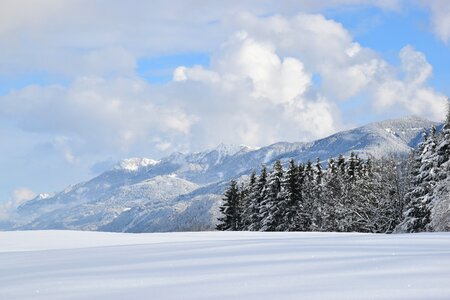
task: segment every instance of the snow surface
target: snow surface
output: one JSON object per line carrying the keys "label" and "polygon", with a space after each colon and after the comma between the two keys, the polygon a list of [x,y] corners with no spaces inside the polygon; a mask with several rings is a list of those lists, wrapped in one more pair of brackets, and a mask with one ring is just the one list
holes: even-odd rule
{"label": "snow surface", "polygon": [[159,299],[272,299],[450,299],[450,233],[434,233],[399,235],[389,235],[330,233],[281,233],[225,232],[127,234],[91,232],[61,231],[19,231],[15,232],[0,232],[0,299]]}

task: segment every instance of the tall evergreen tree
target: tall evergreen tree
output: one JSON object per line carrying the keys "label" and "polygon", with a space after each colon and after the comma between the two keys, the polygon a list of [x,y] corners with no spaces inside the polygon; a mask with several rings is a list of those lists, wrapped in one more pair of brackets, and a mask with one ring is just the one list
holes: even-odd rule
{"label": "tall evergreen tree", "polygon": [[255,194],[257,179],[256,173],[257,172],[253,171],[250,176],[249,181],[242,199],[242,211],[243,211],[241,219],[241,230],[249,230],[252,223],[252,215],[258,215],[259,209],[256,202],[253,197]]}
{"label": "tall evergreen tree", "polygon": [[341,231],[339,225],[343,215],[344,215],[344,207],[342,201],[342,187],[341,176],[338,168],[338,164],[333,158],[329,158],[328,165],[326,173],[324,177],[325,181],[325,185],[323,193],[324,202],[323,209],[323,218],[322,231]]}
{"label": "tall evergreen tree", "polygon": [[318,231],[322,230],[323,216],[323,208],[324,204],[323,197],[323,175],[321,163],[319,158],[317,158],[314,170],[314,175],[313,196],[314,200],[312,201],[311,230]]}
{"label": "tall evergreen tree", "polygon": [[300,175],[300,170],[293,159],[291,159],[282,184],[282,194],[281,201],[279,202],[281,213],[281,221],[276,230],[283,231],[294,231],[301,230],[301,213],[303,209]]}
{"label": "tall evergreen tree", "polygon": [[415,173],[414,182],[412,190],[407,193],[405,197],[408,204],[404,213],[404,219],[397,229],[397,231],[416,232],[427,231],[427,226],[431,220],[431,202],[433,195],[433,190],[437,181],[437,175],[436,168],[437,164],[436,147],[436,137],[435,130],[432,129],[430,135],[424,135],[423,141],[419,146],[415,154],[416,156],[415,161],[417,161]]}
{"label": "tall evergreen tree", "polygon": [[282,165],[280,161],[276,161],[274,164],[273,169],[268,178],[267,187],[267,192],[261,204],[260,217],[262,221],[261,231],[275,231],[280,223],[282,214],[280,208],[280,203],[283,203],[282,198],[282,184],[284,175],[284,171]]}
{"label": "tall evergreen tree", "polygon": [[262,164],[261,172],[253,189],[250,194],[250,198],[252,209],[251,215],[250,217],[251,223],[248,228],[249,230],[254,231],[258,231],[261,229],[262,225],[261,213],[262,209],[262,202],[266,196],[267,190],[267,179],[268,175],[266,166]]}
{"label": "tall evergreen tree", "polygon": [[312,162],[308,160],[304,168],[303,182],[302,195],[304,205],[304,209],[302,219],[302,228],[307,231],[315,229],[313,227],[312,213],[313,215],[315,196],[315,185],[314,170]]}
{"label": "tall evergreen tree", "polygon": [[226,230],[233,231],[237,230],[239,225],[239,220],[238,211],[240,194],[236,180],[232,180],[229,187],[226,191],[223,199],[222,204],[219,209],[222,215],[218,220],[219,222],[215,229],[224,231]]}
{"label": "tall evergreen tree", "polygon": [[439,231],[450,231],[450,212],[448,208],[450,205],[450,99],[447,99],[447,115],[441,132],[437,140],[436,153],[436,165],[434,175],[436,174],[435,179],[436,183],[433,187],[433,195],[428,205],[430,212],[430,223],[427,224],[426,229],[428,231],[434,230]]}

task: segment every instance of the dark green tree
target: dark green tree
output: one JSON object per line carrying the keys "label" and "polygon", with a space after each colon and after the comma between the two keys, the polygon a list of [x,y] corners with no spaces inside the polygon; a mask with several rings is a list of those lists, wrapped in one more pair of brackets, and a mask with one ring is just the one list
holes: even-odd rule
{"label": "dark green tree", "polygon": [[241,196],[236,180],[232,180],[230,183],[229,188],[225,191],[224,196],[222,200],[222,204],[219,208],[222,216],[218,220],[219,222],[216,227],[217,230],[228,231],[234,231],[238,230],[239,224],[239,200]]}

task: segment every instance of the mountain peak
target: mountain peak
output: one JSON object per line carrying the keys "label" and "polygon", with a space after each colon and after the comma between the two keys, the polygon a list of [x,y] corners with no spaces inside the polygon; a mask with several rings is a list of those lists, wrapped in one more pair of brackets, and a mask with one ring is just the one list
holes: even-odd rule
{"label": "mountain peak", "polygon": [[247,151],[253,150],[252,148],[245,145],[240,145],[230,144],[220,143],[218,146],[213,149],[213,151],[216,151],[223,155],[228,155],[230,156],[235,154],[243,150],[249,150]]}
{"label": "mountain peak", "polygon": [[155,165],[160,162],[158,161],[147,158],[143,157],[145,158],[130,158],[121,160],[114,168],[116,170],[120,170],[129,171],[131,172],[139,170],[141,168]]}
{"label": "mountain peak", "polygon": [[241,145],[232,145],[221,143],[217,147],[194,153],[174,153],[158,161],[147,158],[131,158],[120,161],[114,168],[115,172],[108,171],[86,182],[70,186],[65,190],[49,197],[45,196],[46,201],[30,201],[20,207],[16,215],[18,219],[8,226],[19,229],[45,229],[52,228],[125,231],[131,232],[206,229],[214,228],[213,223],[218,210],[218,204],[222,193],[230,179],[248,175],[264,163],[270,166],[276,159],[285,162],[291,159],[301,163],[318,158],[325,159],[355,152],[362,157],[366,155],[381,157],[392,154],[405,155],[420,142],[422,132],[428,130],[435,122],[412,116],[400,119],[383,121],[340,132],[316,141],[305,143],[281,142],[257,149]]}

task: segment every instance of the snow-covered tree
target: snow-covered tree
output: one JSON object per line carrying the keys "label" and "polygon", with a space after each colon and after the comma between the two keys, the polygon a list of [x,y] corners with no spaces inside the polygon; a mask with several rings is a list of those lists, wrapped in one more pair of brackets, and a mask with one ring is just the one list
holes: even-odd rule
{"label": "snow-covered tree", "polygon": [[430,135],[424,135],[423,141],[416,150],[414,160],[416,169],[412,172],[415,174],[413,181],[412,189],[405,195],[406,209],[404,213],[404,219],[395,231],[408,232],[419,232],[427,230],[427,226],[431,220],[431,201],[433,198],[433,191],[438,179],[437,168],[436,142],[437,142],[436,134],[433,127]]}
{"label": "snow-covered tree", "polygon": [[219,223],[216,227],[217,230],[221,230],[223,231],[227,230],[234,231],[238,229],[239,223],[239,216],[238,211],[240,195],[239,189],[236,180],[231,180],[229,188],[225,192],[224,197],[222,201],[222,205],[220,207],[220,211],[223,216],[218,219]]}
{"label": "snow-covered tree", "polygon": [[311,207],[312,211],[311,212],[311,227],[310,229],[314,231],[318,231],[322,230],[323,217],[324,195],[324,187],[322,167],[321,165],[320,158],[318,158],[314,167],[314,181],[312,195],[313,193],[313,199]]}
{"label": "snow-covered tree", "polygon": [[258,214],[259,210],[256,202],[252,197],[256,188],[257,177],[255,171],[253,171],[250,176],[248,183],[243,191],[241,207],[242,214],[240,220],[241,218],[241,223],[240,230],[249,230],[252,223],[251,217]]}
{"label": "snow-covered tree", "polygon": [[279,203],[281,214],[281,219],[280,223],[277,228],[277,230],[282,231],[294,231],[301,230],[301,217],[303,210],[303,201],[302,196],[300,174],[300,170],[295,161],[291,159],[282,184],[282,194],[281,199]]}
{"label": "snow-covered tree", "polygon": [[262,220],[260,216],[262,208],[262,203],[264,199],[267,192],[267,169],[265,165],[262,165],[261,173],[258,178],[254,187],[250,193],[250,198],[249,202],[251,206],[251,214],[249,218],[251,220],[251,224],[249,225],[248,230],[255,231],[260,231],[262,224]]}
{"label": "snow-covered tree", "polygon": [[282,165],[280,161],[276,161],[273,166],[273,170],[268,177],[267,190],[261,203],[260,215],[261,223],[260,231],[275,231],[281,221],[282,211],[280,207],[280,203],[285,203],[282,200],[282,184],[284,175],[284,171]]}
{"label": "snow-covered tree", "polygon": [[314,170],[312,162],[308,160],[304,168],[303,177],[303,182],[302,195],[304,206],[304,213],[302,217],[301,216],[302,222],[302,227],[305,230],[312,230],[312,216],[314,207],[315,195],[315,181]]}
{"label": "snow-covered tree", "polygon": [[436,148],[437,164],[436,170],[438,182],[436,184],[434,188],[433,199],[432,198],[429,205],[431,212],[431,221],[427,226],[427,230],[432,231],[450,231],[450,99],[448,99],[447,116],[441,132],[439,136]]}
{"label": "snow-covered tree", "polygon": [[[344,215],[345,208],[343,202],[343,188],[342,177],[338,167],[338,163],[333,159],[331,158],[328,162],[327,170],[325,176],[325,184],[323,194],[323,216],[322,231],[342,231],[339,225]],[[340,164],[344,164],[344,159],[342,156]]]}

